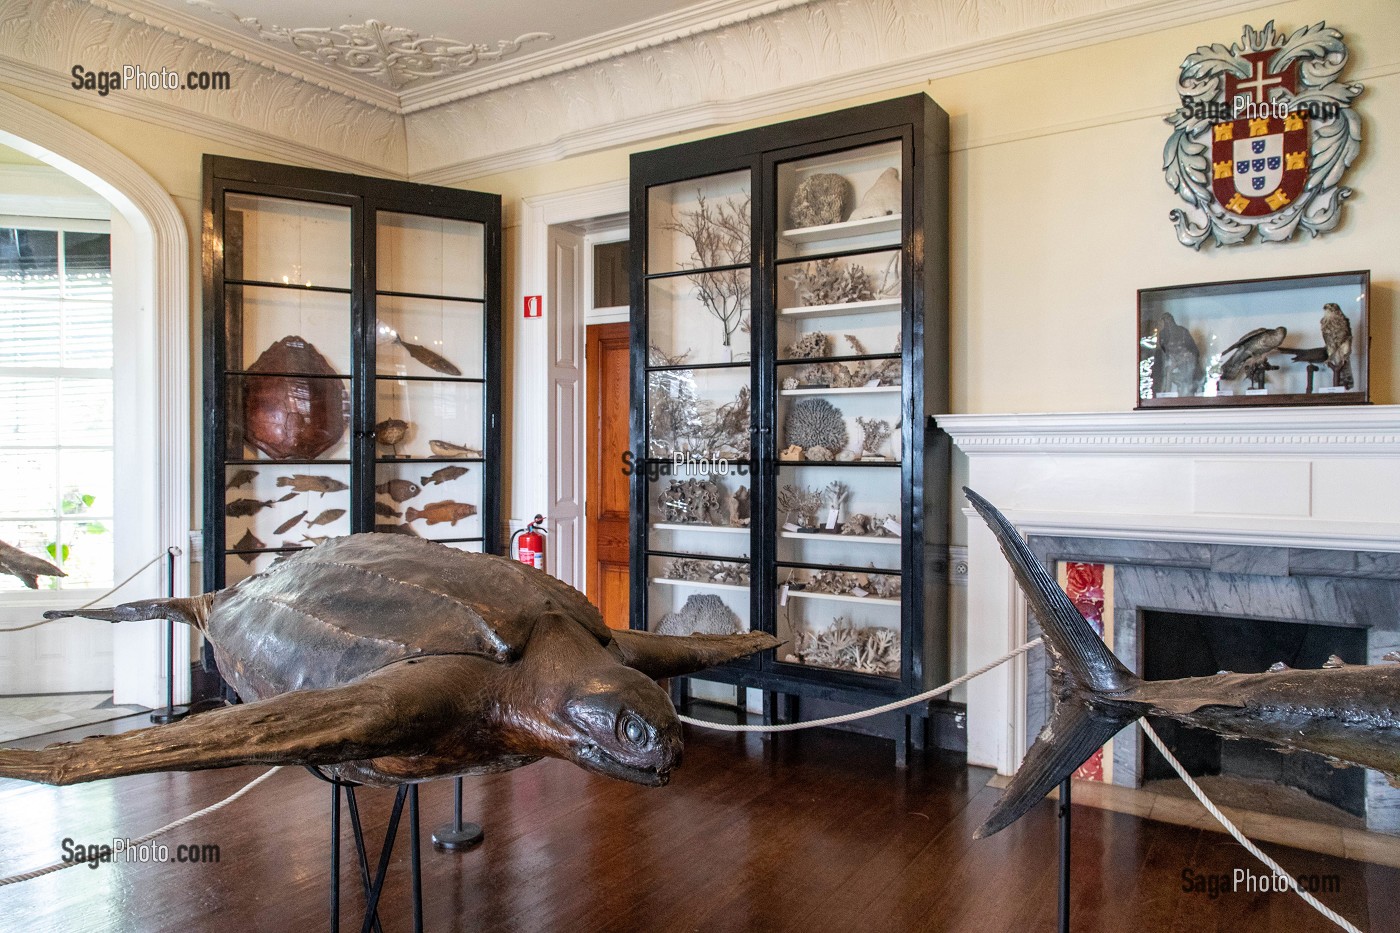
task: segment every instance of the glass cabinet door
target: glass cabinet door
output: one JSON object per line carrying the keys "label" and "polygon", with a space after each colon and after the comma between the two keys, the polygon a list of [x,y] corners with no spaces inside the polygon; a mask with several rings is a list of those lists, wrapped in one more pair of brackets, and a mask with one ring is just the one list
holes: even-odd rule
{"label": "glass cabinet door", "polygon": [[224,194],[221,213],[223,250],[222,406],[217,409],[223,420],[222,499],[224,578],[229,584],[267,568],[278,556],[350,531],[351,398],[354,389],[351,309],[352,219],[348,204],[229,192]]}
{"label": "glass cabinet door", "polygon": [[904,372],[902,251],[903,227],[902,142],[895,140],[775,162],[773,358],[777,398],[773,410],[776,453],[774,602],[776,635],[787,643],[777,653],[776,661],[896,679],[902,675],[903,617],[903,427]]}
{"label": "glass cabinet door", "polygon": [[649,188],[647,195],[647,230],[642,319],[646,338],[643,471],[646,554],[645,626],[648,630],[668,634],[747,632],[752,626],[750,528],[752,388],[752,205],[750,172],[738,171]]}

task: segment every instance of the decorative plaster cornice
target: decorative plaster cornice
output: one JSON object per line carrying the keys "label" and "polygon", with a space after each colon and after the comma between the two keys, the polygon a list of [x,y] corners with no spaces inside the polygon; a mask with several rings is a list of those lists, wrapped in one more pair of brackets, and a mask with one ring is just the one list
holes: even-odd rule
{"label": "decorative plaster cornice", "polygon": [[1135,0],[1064,0],[1053,5],[1033,0],[1013,0],[993,6],[942,0],[814,0],[739,23],[696,34],[407,115],[411,178],[448,185],[515,168],[716,125],[754,119],[1058,51],[1144,33],[1266,5],[1260,0],[1171,0],[1148,4]]}
{"label": "decorative plaster cornice", "polygon": [[1205,454],[1236,456],[1245,451],[1255,455],[1366,456],[1400,459],[1400,406],[1322,406],[1302,408],[1235,408],[1055,414],[936,415],[936,424],[947,432],[958,447],[970,455],[1030,455],[1048,453],[1197,456]]}
{"label": "decorative plaster cornice", "polygon": [[[83,0],[0,0],[0,77],[5,83],[176,129],[196,132],[241,148],[253,148],[271,157],[349,171],[402,175],[407,162],[401,117],[347,96],[243,60],[202,40],[186,38],[126,16],[119,16]],[[73,89],[71,70],[77,64],[89,71],[119,70],[126,64],[157,73],[163,67],[182,76],[189,71],[224,71],[230,74],[231,91],[117,89],[102,97],[95,91]]]}

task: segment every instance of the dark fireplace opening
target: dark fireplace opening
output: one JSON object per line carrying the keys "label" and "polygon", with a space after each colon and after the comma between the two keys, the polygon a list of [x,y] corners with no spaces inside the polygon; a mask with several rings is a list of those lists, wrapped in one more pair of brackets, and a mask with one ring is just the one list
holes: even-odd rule
{"label": "dark fireplace opening", "polygon": [[[1223,670],[1241,673],[1263,672],[1279,660],[1293,668],[1318,668],[1334,653],[1347,663],[1364,664],[1367,659],[1367,634],[1365,628],[1223,617],[1159,611],[1142,612],[1144,675],[1149,681],[1211,675]],[[1335,768],[1324,757],[1307,752],[1281,753],[1266,743],[1247,740],[1225,740],[1208,731],[1187,727],[1169,720],[1151,718],[1152,725],[1193,777],[1220,775],[1266,780],[1295,788],[1358,817],[1365,817],[1365,769]],[[1175,777],[1175,772],[1155,748],[1145,743],[1143,778],[1147,781]]]}

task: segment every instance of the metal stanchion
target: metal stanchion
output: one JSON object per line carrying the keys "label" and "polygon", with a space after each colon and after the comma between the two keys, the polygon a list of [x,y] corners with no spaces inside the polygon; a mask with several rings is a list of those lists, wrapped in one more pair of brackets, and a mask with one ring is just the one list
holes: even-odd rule
{"label": "metal stanchion", "polygon": [[450,850],[467,850],[479,844],[484,840],[484,831],[478,823],[463,823],[463,779],[459,776],[455,782],[454,818],[452,823],[446,824],[434,831],[431,838],[432,843],[435,848]]}
{"label": "metal stanchion", "polygon": [[[174,620],[167,618],[166,625],[167,685],[167,703],[165,709],[151,713],[149,718],[153,723],[164,724],[178,721],[190,714],[189,706],[175,706],[173,698],[174,688],[174,673],[175,669],[173,639]],[[175,594],[175,557],[181,553],[179,548],[173,546],[167,549],[166,575],[167,581],[167,596],[173,598]]]}
{"label": "metal stanchion", "polygon": [[1070,846],[1071,834],[1071,776],[1060,783],[1058,807],[1059,829],[1059,878],[1058,927],[1060,933],[1070,933],[1070,874],[1071,852]]}

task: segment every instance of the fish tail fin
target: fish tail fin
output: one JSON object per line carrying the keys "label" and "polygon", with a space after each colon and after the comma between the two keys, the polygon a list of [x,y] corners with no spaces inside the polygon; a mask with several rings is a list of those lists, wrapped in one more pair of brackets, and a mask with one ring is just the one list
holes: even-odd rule
{"label": "fish tail fin", "polygon": [[985,520],[999,544],[1041,628],[1049,656],[1067,683],[1061,683],[1056,709],[990,817],[976,834],[979,839],[1005,827],[1037,803],[1049,790],[1074,771],[1107,740],[1139,715],[1129,703],[1110,695],[1120,694],[1140,681],[1117,658],[1087,622],[1009,522],[990,502],[964,487],[968,500]]}
{"label": "fish tail fin", "polygon": [[49,620],[78,617],[113,622],[139,621],[153,619],[170,619],[188,624],[200,631],[205,631],[205,622],[211,610],[214,597],[213,593],[187,598],[158,598],[131,602],[107,609],[52,610],[44,613],[44,617]]}
{"label": "fish tail fin", "polygon": [[20,573],[12,574],[23,582],[26,587],[33,590],[38,588],[38,575],[31,573]]}
{"label": "fish tail fin", "polygon": [[426,486],[432,478],[431,476],[424,476],[426,477],[421,477],[420,481],[420,485]]}
{"label": "fish tail fin", "polygon": [[413,507],[408,507],[404,515],[406,524],[424,516],[423,512]]}

